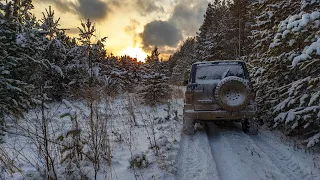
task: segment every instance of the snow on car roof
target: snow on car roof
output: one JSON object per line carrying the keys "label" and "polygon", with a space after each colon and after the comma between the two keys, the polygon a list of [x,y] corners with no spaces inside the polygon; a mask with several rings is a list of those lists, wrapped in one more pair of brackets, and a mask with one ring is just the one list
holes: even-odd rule
{"label": "snow on car roof", "polygon": [[199,62],[193,63],[198,65],[203,64],[218,64],[222,65],[226,64],[230,65],[231,64],[235,64],[244,63],[244,61],[236,60],[225,60],[221,61],[209,61]]}

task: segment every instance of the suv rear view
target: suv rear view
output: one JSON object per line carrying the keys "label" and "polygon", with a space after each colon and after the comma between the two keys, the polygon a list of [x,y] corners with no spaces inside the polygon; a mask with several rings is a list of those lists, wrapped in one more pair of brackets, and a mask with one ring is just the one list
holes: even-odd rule
{"label": "suv rear view", "polygon": [[183,131],[187,134],[194,134],[194,126],[195,122],[211,121],[215,122],[228,121],[237,121],[242,122],[243,129],[246,133],[253,134],[257,134],[257,129],[253,120],[256,113],[256,106],[254,101],[255,97],[255,94],[253,90],[245,63],[242,61],[210,61],[206,62],[202,62],[194,63],[192,66],[185,95],[184,114]]}

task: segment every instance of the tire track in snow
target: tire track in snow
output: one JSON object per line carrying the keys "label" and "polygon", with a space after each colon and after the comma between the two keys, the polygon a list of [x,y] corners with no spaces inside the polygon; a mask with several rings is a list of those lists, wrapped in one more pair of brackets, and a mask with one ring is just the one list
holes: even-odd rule
{"label": "tire track in snow", "polygon": [[279,150],[273,145],[264,140],[261,136],[262,135],[252,136],[243,133],[240,127],[232,126],[224,127],[218,127],[213,124],[209,124],[208,134],[213,156],[216,161],[218,172],[222,180],[232,180],[271,179],[276,179],[283,180],[281,179],[296,180],[312,180],[311,176],[307,173],[289,156]]}
{"label": "tire track in snow", "polygon": [[190,136],[182,134],[182,136],[180,144],[180,148],[177,161],[177,169],[178,171],[176,175],[176,179],[179,180],[219,180],[219,178],[215,162],[211,154],[211,150],[206,132],[201,132],[201,131],[194,134],[196,135]]}
{"label": "tire track in snow", "polygon": [[259,136],[252,136],[252,138],[257,146],[269,157],[282,172],[286,175],[288,179],[293,180],[312,180],[313,178],[307,173],[303,171],[299,165],[300,164],[295,163],[292,158],[286,155],[276,148],[274,147],[258,135]]}
{"label": "tire track in snow", "polygon": [[256,180],[279,179],[285,179],[285,176],[281,175],[281,173],[277,172],[277,168],[273,164],[265,155],[261,155],[260,150],[247,135],[240,131],[240,133],[236,127],[229,126],[227,127],[218,127],[213,124],[209,124],[208,133],[210,145],[212,150],[212,154],[216,162],[219,175],[222,180]]}
{"label": "tire track in snow", "polygon": [[176,175],[176,179],[186,180],[191,179],[204,179],[239,180],[286,180],[312,180],[311,174],[309,173],[300,166],[298,162],[299,156],[297,159],[292,157],[290,152],[279,148],[276,143],[272,144],[270,137],[259,133],[257,136],[251,136],[243,133],[240,127],[234,126],[220,127],[209,123],[209,127],[207,133],[203,132],[198,132],[193,136],[188,136],[182,135],[179,153],[177,159],[178,171]]}

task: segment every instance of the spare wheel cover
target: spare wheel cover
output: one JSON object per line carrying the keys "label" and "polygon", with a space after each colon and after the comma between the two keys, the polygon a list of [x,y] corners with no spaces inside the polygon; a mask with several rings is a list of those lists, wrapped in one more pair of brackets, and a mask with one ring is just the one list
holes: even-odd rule
{"label": "spare wheel cover", "polygon": [[224,109],[228,111],[238,111],[243,109],[246,108],[249,100],[248,93],[249,95],[249,87],[245,79],[238,77],[234,76],[230,76],[221,80],[217,86],[215,90],[215,98],[218,102],[219,105]]}

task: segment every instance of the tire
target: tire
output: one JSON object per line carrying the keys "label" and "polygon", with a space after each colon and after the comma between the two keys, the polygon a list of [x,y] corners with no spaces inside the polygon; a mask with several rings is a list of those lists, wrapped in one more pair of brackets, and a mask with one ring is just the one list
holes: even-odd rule
{"label": "tire", "polygon": [[248,85],[246,80],[242,78],[234,76],[223,78],[217,86],[214,93],[215,97],[215,98],[220,106],[224,109],[228,111],[237,111],[242,110],[246,108],[248,104],[249,98],[248,94],[250,89]]}
{"label": "tire", "polygon": [[204,131],[208,128],[207,123],[203,122],[198,122],[200,123],[195,123],[194,127],[195,131]]}
{"label": "tire", "polygon": [[195,134],[194,124],[195,126],[194,120],[189,117],[188,117],[184,115],[183,120],[183,128],[182,126],[183,132],[184,134],[191,135]]}
{"label": "tire", "polygon": [[251,135],[256,135],[258,132],[258,126],[257,122],[253,119],[246,119],[246,120],[242,122],[242,128],[244,132],[245,133]]}

